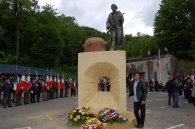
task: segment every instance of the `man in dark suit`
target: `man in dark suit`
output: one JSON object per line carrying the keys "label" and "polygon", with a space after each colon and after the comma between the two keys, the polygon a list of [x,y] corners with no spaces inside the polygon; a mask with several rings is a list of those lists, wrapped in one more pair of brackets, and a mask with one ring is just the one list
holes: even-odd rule
{"label": "man in dark suit", "polygon": [[[144,127],[145,117],[145,104],[147,93],[147,89],[146,82],[145,82],[141,80],[140,79],[140,73],[136,73],[134,77],[134,79],[131,83],[130,81],[129,92],[129,97],[132,96],[134,96],[134,113],[137,121],[137,125],[134,126],[137,128],[142,128]],[[139,115],[139,111],[140,109],[141,113]]]}

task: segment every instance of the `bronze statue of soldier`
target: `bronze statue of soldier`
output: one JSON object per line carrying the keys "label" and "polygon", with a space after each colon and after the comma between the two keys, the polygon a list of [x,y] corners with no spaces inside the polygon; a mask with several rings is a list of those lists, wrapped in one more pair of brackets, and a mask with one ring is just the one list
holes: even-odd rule
{"label": "bronze statue of soldier", "polygon": [[112,4],[111,7],[112,11],[109,15],[106,23],[106,28],[108,31],[111,37],[111,46],[110,50],[118,49],[119,47],[123,42],[123,25],[124,19],[123,14],[119,11],[117,11],[117,6],[114,4]]}

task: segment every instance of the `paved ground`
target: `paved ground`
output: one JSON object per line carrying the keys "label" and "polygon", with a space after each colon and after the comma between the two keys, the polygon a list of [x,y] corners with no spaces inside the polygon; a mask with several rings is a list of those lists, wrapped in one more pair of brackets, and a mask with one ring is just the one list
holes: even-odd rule
{"label": "paved ground", "polygon": [[[66,124],[67,120],[66,119],[66,113],[72,109],[72,108],[77,106],[77,98],[64,98],[47,101],[32,104],[9,108],[4,109],[1,105],[0,108],[0,129],[80,129],[75,127],[71,127]],[[163,92],[149,92],[147,100],[147,105],[146,103],[147,109],[145,127],[144,129],[195,129],[195,106],[192,106],[192,104],[188,104],[187,101],[180,97],[180,108],[174,109],[167,105],[167,94]],[[128,98],[128,110],[133,112],[133,98]]]}
{"label": "paved ground", "polygon": [[[175,109],[167,105],[167,93],[161,92],[149,92],[147,100],[146,109],[147,109],[146,114],[145,128],[154,129],[195,129],[195,106],[191,105],[193,104],[188,104],[186,100],[185,100],[183,96],[180,97],[180,108]],[[132,103],[129,103],[128,108],[131,111],[133,111],[133,107]]]}

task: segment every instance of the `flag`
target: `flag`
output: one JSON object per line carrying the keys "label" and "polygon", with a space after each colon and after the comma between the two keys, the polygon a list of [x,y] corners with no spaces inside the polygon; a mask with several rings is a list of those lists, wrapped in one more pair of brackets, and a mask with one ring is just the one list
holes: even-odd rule
{"label": "flag", "polygon": [[25,76],[26,75],[22,74],[21,81],[25,81]]}
{"label": "flag", "polygon": [[160,49],[158,50],[157,63],[157,67],[161,66],[160,65]]}
{"label": "flag", "polygon": [[[28,74],[26,71],[27,76],[26,74],[26,78],[25,75],[22,75],[22,82],[21,83],[23,84],[21,84],[23,87],[23,92],[28,92],[30,88],[31,84],[30,75],[30,69],[28,66]],[[24,78],[25,78],[25,79],[24,80]]]}
{"label": "flag", "polygon": [[52,86],[52,76],[48,76],[47,74],[46,82],[46,86],[47,90],[51,90],[50,89]]}
{"label": "flag", "polygon": [[54,81],[52,82],[54,82],[54,86],[57,88],[58,88],[57,85],[57,79],[58,78],[54,77]]}
{"label": "flag", "polygon": [[64,90],[65,89],[64,78],[62,78],[61,83],[61,88]]}
{"label": "flag", "polygon": [[57,87],[59,90],[61,85],[60,84],[60,80],[58,76],[57,78]]}

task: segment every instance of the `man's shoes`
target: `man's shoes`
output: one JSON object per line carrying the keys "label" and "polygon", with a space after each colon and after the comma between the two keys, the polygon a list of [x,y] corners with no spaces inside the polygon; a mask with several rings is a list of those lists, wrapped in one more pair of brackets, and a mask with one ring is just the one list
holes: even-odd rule
{"label": "man's shoes", "polygon": [[138,124],[134,126],[137,128],[143,128],[145,126],[141,124]]}

